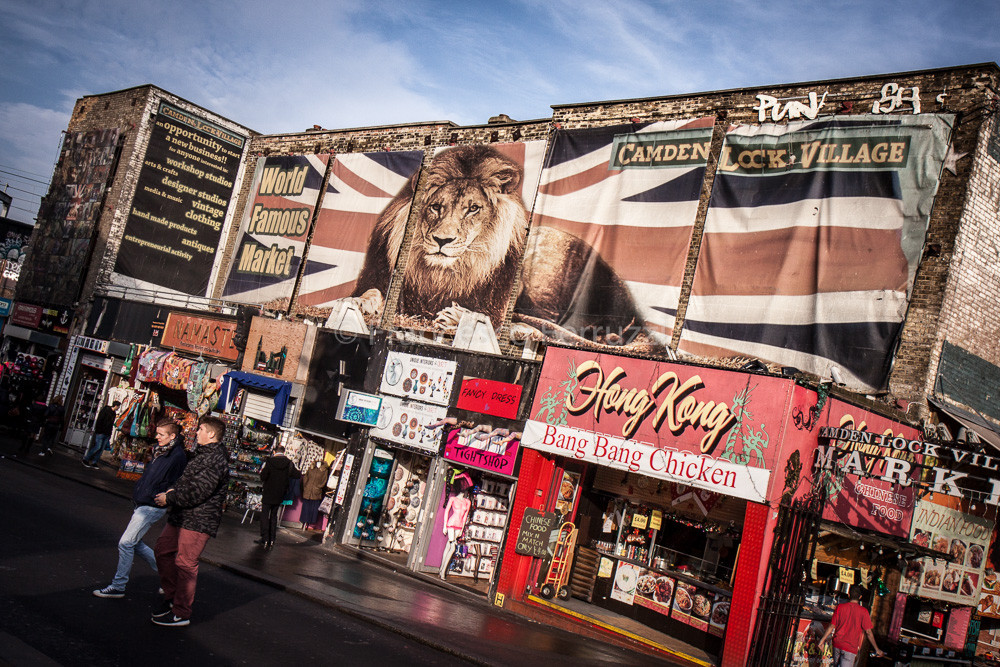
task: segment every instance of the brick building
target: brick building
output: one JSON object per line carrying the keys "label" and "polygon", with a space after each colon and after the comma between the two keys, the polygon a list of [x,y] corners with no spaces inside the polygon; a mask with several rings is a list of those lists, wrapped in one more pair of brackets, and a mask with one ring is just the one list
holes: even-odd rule
{"label": "brick building", "polygon": [[[822,411],[829,393],[845,415],[859,414],[908,436],[939,422],[999,445],[1000,338],[998,232],[1000,67],[988,64],[640,99],[555,105],[549,118],[517,122],[500,115],[484,125],[462,126],[446,121],[261,135],[151,86],[82,98],[67,131],[80,139],[67,147],[53,182],[75,182],[67,167],[93,146],[115,146],[107,187],[75,246],[32,242],[48,253],[29,267],[33,279],[18,301],[74,311],[73,335],[115,359],[133,342],[97,311],[124,313],[141,301],[154,322],[173,310],[233,318],[239,306],[307,325],[254,320],[251,338],[261,354],[242,365],[303,383],[312,345],[325,322],[341,329],[345,312],[357,313],[350,330],[388,332],[418,351],[450,346],[466,311],[482,314],[493,327],[508,372],[514,359],[541,359],[547,344],[652,363],[671,360],[719,378],[766,382]],[[727,508],[727,519],[745,524],[743,551],[760,557],[744,574],[760,581],[734,595],[733,617],[739,632],[682,654],[727,665],[746,664],[775,523],[758,497]],[[506,595],[518,611],[551,620],[520,591],[540,577],[537,563],[493,576],[485,593]],[[364,436],[350,441],[359,463],[348,482],[361,487],[379,448]],[[478,233],[504,226],[503,249],[462,264]],[[66,209],[42,208],[37,239],[65,238]],[[524,456],[540,492],[562,465],[533,452]],[[497,262],[475,291],[447,274],[473,274],[478,262]],[[444,498],[445,462],[434,462],[426,482]],[[454,216],[473,218],[485,208],[496,215],[471,233]],[[75,294],[39,277],[58,273],[49,267],[64,267]],[[280,369],[273,355],[302,349],[300,362]],[[55,260],[75,253],[70,248],[90,248],[85,265]],[[459,181],[475,184],[449,200],[439,198]],[[431,567],[424,553],[406,557],[413,570]],[[187,142],[182,157],[166,155],[173,138]],[[72,363],[55,391],[72,393]],[[632,485],[599,471],[606,487]],[[347,517],[352,525],[364,503],[360,494]],[[383,341],[381,363],[399,351]],[[342,521],[337,529],[348,543],[352,527]],[[648,501],[655,493],[641,486],[637,495]],[[519,559],[508,543],[507,563]]]}

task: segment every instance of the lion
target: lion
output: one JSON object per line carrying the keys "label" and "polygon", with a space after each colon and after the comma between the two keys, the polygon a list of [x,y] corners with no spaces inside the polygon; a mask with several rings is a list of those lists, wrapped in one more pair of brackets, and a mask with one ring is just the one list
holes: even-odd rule
{"label": "lion", "polygon": [[[574,235],[547,226],[533,229],[528,242],[529,214],[520,195],[523,167],[489,146],[460,146],[438,153],[426,170],[426,189],[419,211],[397,306],[397,314],[423,317],[454,325],[465,310],[483,312],[497,329],[503,321],[523,258],[523,274],[513,317],[548,336],[570,340],[618,345],[629,343],[642,329],[642,320],[628,287],[589,244]],[[381,214],[371,236],[362,270],[352,295],[367,316],[380,311],[403,240],[419,171]]]}

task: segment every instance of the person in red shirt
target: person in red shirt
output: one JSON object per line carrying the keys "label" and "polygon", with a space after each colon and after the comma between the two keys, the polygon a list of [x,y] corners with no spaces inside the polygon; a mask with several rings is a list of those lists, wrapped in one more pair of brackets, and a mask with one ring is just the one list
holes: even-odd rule
{"label": "person in red shirt", "polygon": [[830,625],[819,642],[822,647],[833,633],[833,667],[853,667],[865,635],[866,635],[877,655],[881,658],[885,654],[878,648],[872,632],[872,624],[869,612],[859,603],[862,593],[862,588],[854,583],[849,590],[849,601],[838,605],[835,610]]}

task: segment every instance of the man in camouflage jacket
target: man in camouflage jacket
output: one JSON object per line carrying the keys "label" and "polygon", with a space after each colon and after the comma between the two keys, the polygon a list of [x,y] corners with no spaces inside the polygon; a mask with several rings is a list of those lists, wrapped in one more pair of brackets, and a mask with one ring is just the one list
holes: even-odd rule
{"label": "man in camouflage jacket", "polygon": [[220,522],[229,475],[229,456],[222,442],[225,431],[225,423],[214,417],[205,417],[200,421],[196,436],[197,447],[182,474],[173,487],[155,497],[156,505],[168,507],[167,523],[156,543],[154,549],[165,601],[162,607],[153,613],[152,622],[166,626],[185,626],[190,623],[191,607],[194,599],[199,558],[209,538],[216,535]]}

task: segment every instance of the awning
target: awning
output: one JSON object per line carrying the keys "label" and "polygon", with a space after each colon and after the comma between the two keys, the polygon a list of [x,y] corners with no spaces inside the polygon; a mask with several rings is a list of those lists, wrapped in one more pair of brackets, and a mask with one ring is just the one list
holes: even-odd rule
{"label": "awning", "polygon": [[3,333],[5,336],[19,339],[53,348],[58,348],[62,340],[61,337],[55,336],[12,324],[8,322],[4,328]]}
{"label": "awning", "polygon": [[228,405],[234,396],[238,386],[274,394],[274,409],[271,415],[270,423],[277,425],[282,425],[292,386],[290,382],[271,378],[241,371],[230,371],[223,376],[223,381],[220,391],[219,405]]}
{"label": "awning", "polygon": [[998,450],[1000,450],[1000,428],[988,422],[983,418],[974,413],[945,403],[938,399],[928,398],[928,402],[957,421],[968,429],[972,430],[975,434]]}
{"label": "awning", "polygon": [[901,538],[870,533],[863,529],[849,527],[844,525],[824,520],[820,524],[820,531],[825,531],[854,542],[860,542],[893,550],[899,553],[907,559],[917,556],[922,556],[940,559],[950,562],[954,560],[953,556],[929,548],[916,545]]}

